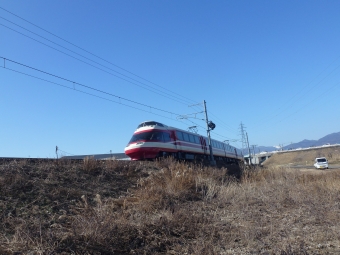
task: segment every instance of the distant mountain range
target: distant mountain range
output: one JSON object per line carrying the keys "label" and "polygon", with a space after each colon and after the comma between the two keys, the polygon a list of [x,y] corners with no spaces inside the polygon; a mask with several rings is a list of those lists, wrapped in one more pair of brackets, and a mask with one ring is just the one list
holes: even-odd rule
{"label": "distant mountain range", "polygon": [[[284,150],[313,147],[317,146],[321,146],[327,144],[335,144],[339,143],[340,145],[340,132],[336,132],[338,133],[333,133],[325,136],[321,138],[318,140],[308,140],[306,139],[296,143],[293,143],[282,148]],[[267,152],[279,150],[279,148],[272,146],[258,146],[255,148],[255,152],[257,153],[265,151],[269,151]],[[248,149],[245,149],[243,152],[244,155],[248,154]],[[251,149],[251,153],[253,153],[253,148],[249,148]]]}

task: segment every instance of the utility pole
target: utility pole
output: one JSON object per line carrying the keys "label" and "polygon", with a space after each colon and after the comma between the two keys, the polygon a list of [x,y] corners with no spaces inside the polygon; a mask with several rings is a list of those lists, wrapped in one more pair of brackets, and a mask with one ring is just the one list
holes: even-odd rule
{"label": "utility pole", "polygon": [[251,145],[252,148],[253,146],[253,156],[255,156],[255,152],[256,154],[255,149],[257,145]]}
{"label": "utility pole", "polygon": [[58,160],[58,146],[56,146],[56,154]]}
{"label": "utility pole", "polygon": [[249,165],[251,165],[252,164],[251,157],[250,149],[249,144],[248,135],[246,131],[246,136],[248,149],[249,159]]}
{"label": "utility pole", "polygon": [[253,157],[255,162],[254,162],[256,165],[256,160],[255,153],[256,155],[255,148],[257,145],[251,145],[253,148]]}
{"label": "utility pole", "polygon": [[211,122],[209,122],[208,117],[206,105],[206,101],[205,100],[203,101],[204,105],[204,109],[206,118],[207,132],[209,146],[210,154],[210,164],[213,166],[217,165],[216,164],[216,160],[215,162],[214,157],[213,155],[211,143],[210,130],[214,129],[216,125]]}

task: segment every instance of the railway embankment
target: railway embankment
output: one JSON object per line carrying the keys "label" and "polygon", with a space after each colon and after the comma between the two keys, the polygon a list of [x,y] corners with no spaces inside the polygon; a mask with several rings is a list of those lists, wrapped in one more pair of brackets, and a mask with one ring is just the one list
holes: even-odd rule
{"label": "railway embankment", "polygon": [[282,168],[278,169],[244,170],[239,179],[228,175],[229,169],[224,167],[215,168],[168,159],[154,162],[139,162],[111,160],[101,161],[89,158],[85,160],[18,160],[0,161],[0,254],[191,254],[340,254],[339,230],[340,226],[339,217],[340,171],[326,173],[322,172],[318,175]]}

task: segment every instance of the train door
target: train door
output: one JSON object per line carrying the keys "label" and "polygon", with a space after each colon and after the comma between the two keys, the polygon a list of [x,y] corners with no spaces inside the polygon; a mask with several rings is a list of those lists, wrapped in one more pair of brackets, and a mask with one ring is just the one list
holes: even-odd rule
{"label": "train door", "polygon": [[175,142],[177,153],[176,157],[181,158],[185,155],[182,155],[183,153],[184,148],[183,143],[184,139],[183,137],[183,133],[180,131],[176,131],[174,132],[175,136]]}
{"label": "train door", "polygon": [[227,155],[226,149],[227,151],[226,144],[225,143],[222,143],[223,145],[224,152],[225,156],[226,159]]}
{"label": "train door", "polygon": [[207,150],[207,146],[206,139],[204,137],[200,136],[200,139],[201,147],[205,156],[206,155],[208,154]]}

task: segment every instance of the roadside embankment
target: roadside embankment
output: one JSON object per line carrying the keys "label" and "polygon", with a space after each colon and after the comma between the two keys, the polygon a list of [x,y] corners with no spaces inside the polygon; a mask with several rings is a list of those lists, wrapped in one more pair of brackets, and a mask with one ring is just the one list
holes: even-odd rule
{"label": "roadside embankment", "polygon": [[326,157],[330,164],[340,164],[340,146],[333,146],[331,147],[319,148],[304,150],[297,150],[277,153],[273,154],[271,158],[267,159],[262,165],[269,167],[270,166],[281,166],[296,165],[300,165],[313,166],[315,158],[320,157]]}

